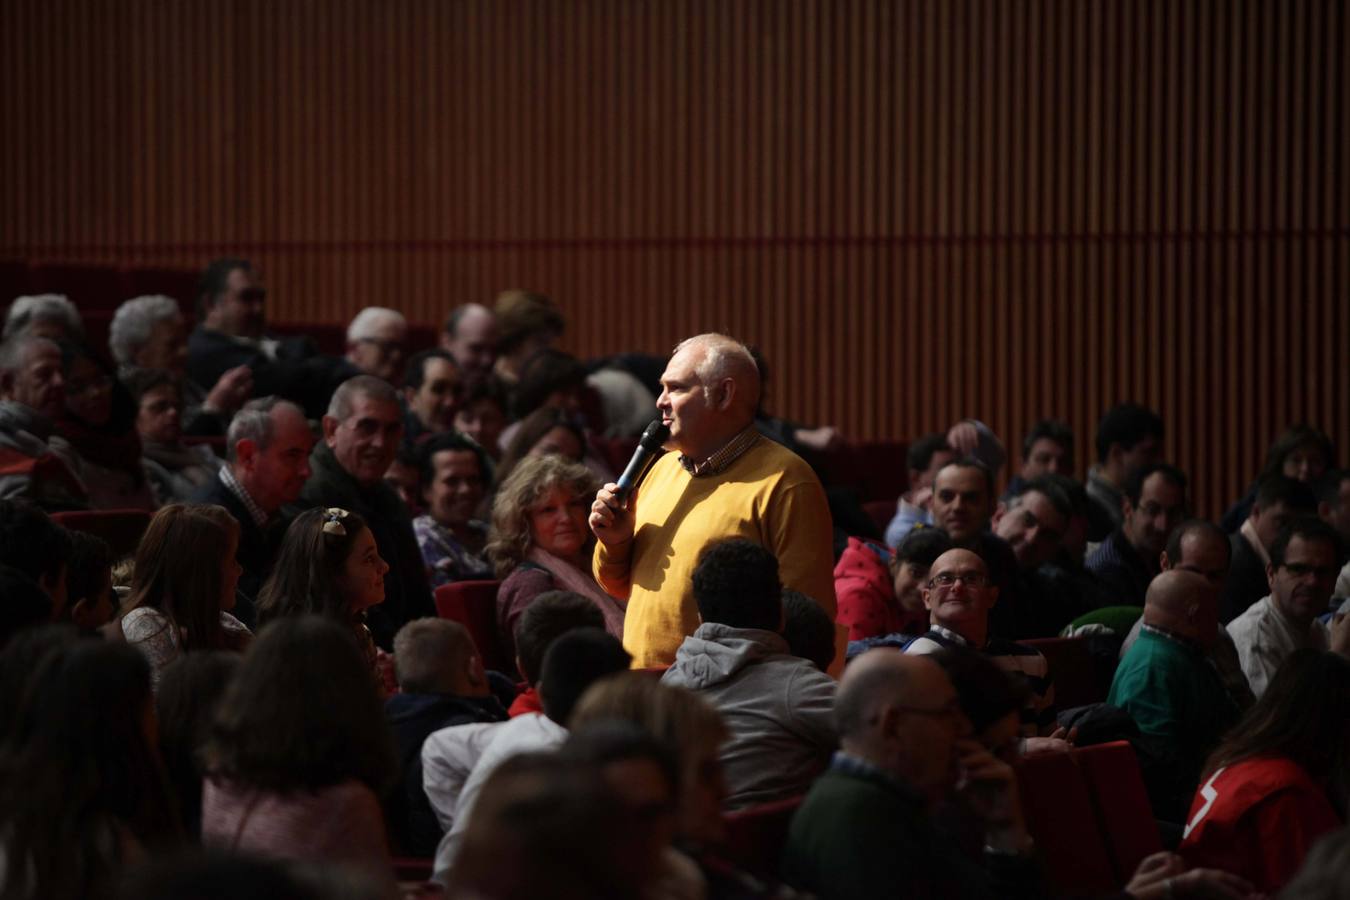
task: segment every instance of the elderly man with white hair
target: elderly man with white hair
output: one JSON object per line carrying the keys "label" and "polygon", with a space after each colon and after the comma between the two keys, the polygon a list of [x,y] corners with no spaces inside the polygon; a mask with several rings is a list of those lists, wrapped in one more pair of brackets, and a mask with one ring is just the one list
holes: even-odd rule
{"label": "elderly man with white hair", "polygon": [[404,314],[389,308],[372,306],[361,309],[349,324],[346,335],[346,360],[363,373],[384,379],[396,385],[402,376],[406,352],[407,324]]}
{"label": "elderly man with white hair", "polygon": [[593,565],[598,582],[613,596],[628,601],[623,640],[637,667],[669,666],[684,638],[695,631],[701,622],[692,590],[692,574],[704,545],[719,538],[743,537],[770,550],[778,560],[782,585],[813,598],[833,617],[835,612],[831,517],[822,486],[810,467],[791,451],[761,436],[753,425],[760,389],[758,370],[746,346],[722,334],[702,334],[679,343],[662,375],[657,409],[670,431],[667,454],[653,464],[631,498],[621,499],[613,482],[598,493],[588,522],[598,539]]}
{"label": "elderly man with white hair", "polygon": [[123,381],[137,370],[159,370],[167,372],[179,381],[184,408],[181,432],[191,435],[225,435],[232,414],[253,394],[253,378],[248,366],[238,366],[226,371],[208,391],[190,379],[186,374],[187,352],[186,324],[178,302],[164,295],[144,295],[125,301],[116,310],[109,329],[109,346]]}

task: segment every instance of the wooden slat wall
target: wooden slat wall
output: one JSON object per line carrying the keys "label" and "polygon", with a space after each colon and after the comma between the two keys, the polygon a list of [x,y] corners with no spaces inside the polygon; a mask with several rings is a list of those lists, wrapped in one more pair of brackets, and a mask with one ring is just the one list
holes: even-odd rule
{"label": "wooden slat wall", "polygon": [[1027,0],[803,0],[799,2],[505,2],[257,0],[188,4],[167,0],[9,0],[0,6],[0,255],[198,266],[215,254],[244,253],[265,267],[275,318],[343,321],[365,303],[398,304],[417,320],[437,321],[452,304],[527,285],[556,297],[572,321],[565,345],[580,354],[663,349],[695,330],[726,329],[762,345],[774,366],[773,405],[800,420],[837,422],[852,437],[908,437],[974,414],[1013,438],[1041,414],[1075,423],[1085,463],[1097,415],[1115,400],[1138,399],[1164,411],[1170,456],[1196,475],[1198,508],[1213,514],[1246,485],[1271,438],[1290,420],[1316,421],[1350,451],[1350,151],[1350,21],[1337,0]]}

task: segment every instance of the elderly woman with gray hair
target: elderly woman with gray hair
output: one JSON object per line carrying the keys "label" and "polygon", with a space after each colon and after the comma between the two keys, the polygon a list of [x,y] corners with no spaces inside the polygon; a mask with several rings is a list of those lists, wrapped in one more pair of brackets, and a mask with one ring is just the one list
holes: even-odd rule
{"label": "elderly woman with gray hair", "polygon": [[43,294],[17,297],[7,309],[2,336],[7,339],[18,334],[29,334],[58,341],[80,342],[84,340],[83,322],[75,306],[66,296],[57,294]]}
{"label": "elderly woman with gray hair", "polygon": [[209,391],[193,382],[186,374],[187,352],[186,324],[178,303],[168,296],[148,295],[128,300],[118,307],[110,324],[109,345],[123,381],[135,370],[159,370],[168,372],[180,382],[184,410],[181,427],[184,434],[199,435],[223,435],[234,412],[253,394],[252,374],[246,366],[239,366],[224,373]]}
{"label": "elderly woman with gray hair", "polygon": [[597,584],[590,572],[591,534],[586,520],[599,483],[586,466],[553,454],[525,458],[502,484],[494,500],[491,526],[485,551],[499,578],[504,578],[497,597],[497,620],[499,636],[508,659],[515,659],[514,629],[521,615],[538,596],[552,590],[572,591],[589,599],[603,612],[606,630],[622,639],[624,607]]}

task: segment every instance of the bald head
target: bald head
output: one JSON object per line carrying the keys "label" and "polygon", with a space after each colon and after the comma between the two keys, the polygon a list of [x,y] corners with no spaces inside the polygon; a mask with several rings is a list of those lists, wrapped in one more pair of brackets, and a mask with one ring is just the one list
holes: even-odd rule
{"label": "bald head", "polygon": [[897,704],[907,705],[920,701],[936,680],[945,680],[945,675],[937,664],[923,656],[909,656],[894,648],[876,648],[862,654],[849,664],[840,682],[835,701],[836,718],[841,738],[860,738],[875,726],[877,717],[886,707]]}
{"label": "bald head", "polygon": [[471,303],[455,308],[448,317],[441,338],[441,346],[453,356],[463,372],[470,377],[484,377],[490,373],[497,356],[499,338],[497,317],[494,312],[481,304]]}
{"label": "bald head", "polygon": [[1184,570],[1173,569],[1160,574],[1153,579],[1147,591],[1143,616],[1145,624],[1160,627],[1197,641],[1207,646],[1213,643],[1217,635],[1218,588],[1202,575]]}
{"label": "bald head", "polygon": [[698,461],[703,461],[752,424],[759,399],[759,375],[751,354],[740,342],[721,334],[703,334],[685,340],[677,346],[660,379],[662,390],[657,400],[657,408],[670,431],[667,447]]}
{"label": "bald head", "polygon": [[942,553],[930,567],[928,579],[921,592],[925,605],[929,611],[931,622],[956,632],[978,648],[985,646],[988,634],[988,613],[998,599],[998,588],[989,583],[987,566],[979,555],[969,550],[958,548]]}

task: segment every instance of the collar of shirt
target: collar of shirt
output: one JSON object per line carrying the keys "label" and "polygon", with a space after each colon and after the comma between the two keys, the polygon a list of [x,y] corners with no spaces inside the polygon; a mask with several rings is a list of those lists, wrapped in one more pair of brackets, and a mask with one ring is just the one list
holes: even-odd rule
{"label": "collar of shirt", "polygon": [[890,772],[864,759],[840,750],[834,753],[831,759],[830,768],[841,773],[883,782],[917,803],[922,803],[922,799],[914,788]]}
{"label": "collar of shirt", "polygon": [[258,505],[233,475],[229,465],[222,465],[219,471],[219,479],[229,491],[237,497],[247,510],[257,526],[261,528],[266,525],[269,517]]}
{"label": "collar of shirt", "polygon": [[1190,638],[1160,626],[1152,625],[1148,623],[1141,623],[1141,630],[1152,634],[1164,639],[1183,646],[1194,651],[1203,653],[1202,649],[1196,641]]}
{"label": "collar of shirt", "polygon": [[760,436],[753,424],[734,437],[721,448],[701,462],[693,461],[682,453],[678,458],[684,468],[695,477],[701,477],[719,474],[759,441]]}
{"label": "collar of shirt", "polygon": [[930,624],[930,630],[938,633],[949,640],[954,642],[964,647],[970,647],[977,650],[982,648],[975,647],[971,641],[960,634],[954,631],[937,624]]}

